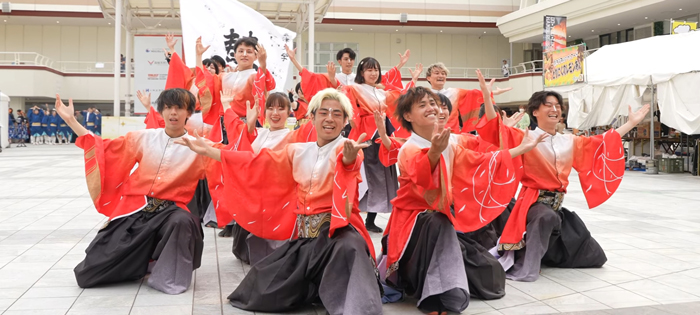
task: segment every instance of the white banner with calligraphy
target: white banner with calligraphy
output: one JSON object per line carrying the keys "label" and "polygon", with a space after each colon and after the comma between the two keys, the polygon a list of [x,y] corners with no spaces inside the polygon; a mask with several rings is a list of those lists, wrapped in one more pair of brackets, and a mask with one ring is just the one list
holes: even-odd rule
{"label": "white banner with calligraphy", "polygon": [[[134,114],[148,114],[145,108],[136,97],[136,91],[140,90],[151,94],[151,105],[155,106],[157,99],[165,87],[169,66],[164,53],[167,47],[165,37],[161,35],[156,36],[150,35],[134,35],[134,78],[133,91],[130,91],[134,97]],[[182,50],[182,44],[179,39],[174,49],[180,54]]]}
{"label": "white banner with calligraphy", "polygon": [[[217,0],[180,0],[180,9],[186,64],[190,67],[195,67],[196,59],[195,47],[196,39],[201,36],[203,45],[211,45],[202,58],[207,58],[214,55],[222,56],[229,63],[234,63],[234,56],[233,45],[239,37],[256,37],[267,51],[267,68],[273,76],[277,84],[276,90],[282,92],[287,78],[290,62],[284,48],[285,43],[292,46],[296,33],[281,27],[276,26],[264,16],[246,5],[234,0],[221,1]],[[235,64],[230,65],[235,69]]]}

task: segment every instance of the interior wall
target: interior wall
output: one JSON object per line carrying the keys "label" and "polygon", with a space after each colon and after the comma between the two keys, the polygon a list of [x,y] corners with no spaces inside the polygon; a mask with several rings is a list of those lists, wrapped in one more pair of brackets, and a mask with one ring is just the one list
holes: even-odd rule
{"label": "interior wall", "polygon": [[[58,25],[0,25],[0,52],[35,52],[48,57],[54,61],[85,62],[113,62],[114,38],[114,28],[109,26],[63,26]],[[125,31],[122,31],[122,39],[121,52],[125,53]]]}

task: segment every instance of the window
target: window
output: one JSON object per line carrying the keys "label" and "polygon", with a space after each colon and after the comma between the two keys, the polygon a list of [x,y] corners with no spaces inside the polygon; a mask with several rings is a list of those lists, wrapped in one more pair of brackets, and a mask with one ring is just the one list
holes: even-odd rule
{"label": "window", "polygon": [[[318,73],[327,73],[326,64],[330,61],[336,61],[336,55],[338,51],[343,49],[347,47],[352,49],[356,54],[356,64],[363,58],[360,57],[359,44],[357,43],[350,43],[346,42],[332,43],[324,43],[319,42],[315,43],[314,62],[314,67],[313,72]],[[306,43],[305,47],[308,52],[308,43]],[[352,72],[356,71],[356,65],[355,65]]]}
{"label": "window", "polygon": [[602,47],[611,43],[611,38],[610,34],[604,34],[599,37],[600,42],[600,47]]}

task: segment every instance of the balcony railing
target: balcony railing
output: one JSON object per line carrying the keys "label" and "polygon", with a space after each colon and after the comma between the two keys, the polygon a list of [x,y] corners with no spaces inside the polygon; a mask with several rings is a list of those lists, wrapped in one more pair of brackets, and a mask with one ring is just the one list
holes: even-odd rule
{"label": "balcony railing", "polygon": [[[481,70],[484,77],[489,79],[494,78],[502,78],[503,76],[502,68],[487,68],[465,67],[448,67],[449,71],[448,78],[477,78],[476,71],[477,69]],[[512,67],[509,67],[510,75],[529,73],[541,72],[542,62],[541,60],[524,62]],[[403,67],[400,71],[403,78],[411,78],[410,67]],[[327,71],[325,65],[316,65],[314,71],[317,73],[326,73]],[[425,74],[421,74],[421,78],[425,78]]]}
{"label": "balcony railing", "polygon": [[[48,57],[34,52],[0,52],[0,66],[42,66],[66,73],[113,73],[114,66],[114,62],[63,61],[55,61]],[[448,78],[477,78],[476,70],[480,69],[486,78],[503,78],[502,68],[449,67],[449,71]],[[524,62],[509,68],[511,76],[519,74],[541,72],[542,62],[540,59],[534,61]],[[403,67],[401,70],[402,77],[406,78],[410,78],[410,67]],[[316,65],[314,71],[317,73],[326,73],[326,65]],[[596,50],[588,50],[588,55]],[[423,73],[420,77],[424,77]]]}
{"label": "balcony railing", "polygon": [[34,52],[0,52],[0,65],[5,66],[42,66],[66,73],[113,73],[114,67],[114,62],[97,62],[75,61],[55,61],[48,57]]}

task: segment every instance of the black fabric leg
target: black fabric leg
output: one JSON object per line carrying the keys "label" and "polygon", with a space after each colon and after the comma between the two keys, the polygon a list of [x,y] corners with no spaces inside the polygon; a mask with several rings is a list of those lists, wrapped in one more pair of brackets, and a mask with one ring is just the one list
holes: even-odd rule
{"label": "black fabric leg", "polygon": [[250,263],[249,249],[246,240],[250,233],[238,224],[234,224],[232,228],[232,233],[233,241],[232,252],[236,258],[247,264],[251,264]]}
{"label": "black fabric leg", "polygon": [[607,258],[602,248],[591,235],[584,223],[576,213],[572,212],[564,207],[557,212],[562,222],[560,231],[556,231],[550,240],[549,247],[542,260],[542,263],[550,267],[571,268],[593,268],[602,267],[607,260]]}
{"label": "black fabric leg", "polygon": [[[183,211],[185,215],[192,216],[188,212],[174,205],[172,205],[158,212],[139,212],[111,221],[104,229],[100,230],[95,238],[87,248],[85,259],[75,267],[74,271],[78,285],[84,288],[92,287],[97,285],[136,280],[143,278],[148,270],[149,261],[156,255],[157,248],[165,248],[171,233],[161,233],[162,229],[172,226],[172,221],[181,222],[182,214],[175,214]],[[180,238],[188,242],[188,247],[194,243],[194,250],[192,254],[193,268],[197,268],[200,264],[203,245],[201,227],[196,232],[182,233],[176,242],[180,242]]]}
{"label": "black fabric leg", "polygon": [[419,299],[418,307],[422,308],[422,303],[431,296],[439,296],[441,302],[448,311],[461,312],[469,305],[469,287],[457,234],[448,218],[442,214],[437,212],[421,213],[417,219],[410,239],[399,262],[397,277],[394,283],[393,275],[387,278],[387,284],[403,292],[408,296]]}
{"label": "black fabric leg", "polygon": [[515,251],[515,261],[513,267],[507,271],[507,278],[512,280],[523,281],[534,281],[538,279],[541,265],[541,261],[548,249],[550,242],[550,237],[554,231],[559,231],[561,228],[561,219],[554,210],[550,207],[541,203],[536,203],[528,210],[525,240],[525,248]]}
{"label": "black fabric leg", "polygon": [[484,247],[476,240],[466,234],[458,233],[457,235],[464,260],[465,268],[469,285],[469,291],[472,297],[478,298],[484,300],[489,300],[502,298],[505,294],[506,275],[499,261]]}
{"label": "black fabric leg", "polygon": [[250,311],[273,312],[281,312],[290,311],[308,304],[320,298],[329,314],[381,314],[381,294],[373,265],[363,238],[351,226],[336,230],[333,238],[328,237],[329,224],[326,224],[321,230],[319,237],[311,239],[295,239],[283,245],[253,266],[238,287],[228,298],[234,307]]}

